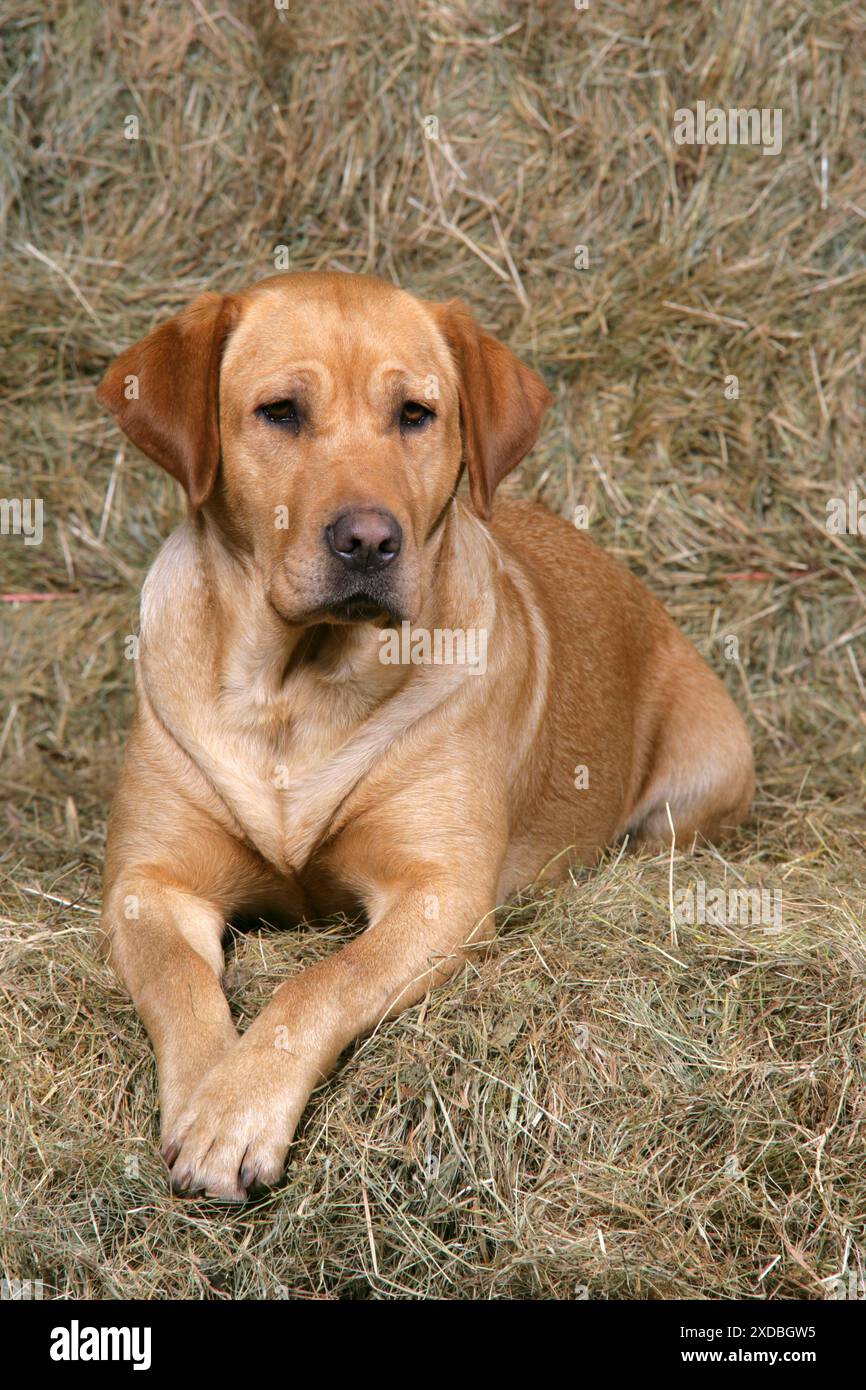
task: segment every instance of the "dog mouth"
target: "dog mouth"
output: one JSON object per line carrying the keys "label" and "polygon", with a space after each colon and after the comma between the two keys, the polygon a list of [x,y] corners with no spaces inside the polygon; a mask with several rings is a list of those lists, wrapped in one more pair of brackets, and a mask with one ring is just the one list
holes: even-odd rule
{"label": "dog mouth", "polygon": [[278,616],[293,626],[311,627],[320,624],[339,626],[359,626],[366,624],[382,627],[399,625],[407,616],[395,602],[360,591],[343,596],[331,598],[302,608],[290,607],[271,596],[270,602]]}
{"label": "dog mouth", "polygon": [[371,622],[378,618],[393,620],[396,616],[384,602],[366,593],[358,592],[327,605],[326,612],[330,619],[342,623],[358,623]]}
{"label": "dog mouth", "polygon": [[[319,623],[337,626],[357,626],[368,624],[380,627],[398,625],[410,616],[411,594],[404,593],[404,583],[395,583],[390,574],[330,576],[330,582],[316,586],[319,591],[305,594],[293,592],[279,582],[271,584],[268,595],[269,601],[277,614],[290,625],[310,627]],[[283,577],[278,572],[277,581]]]}
{"label": "dog mouth", "polygon": [[322,596],[322,612],[325,621],[340,624],[353,624],[376,623],[380,626],[402,621],[403,613],[403,584],[396,580],[390,569],[386,572],[347,574],[336,578]]}

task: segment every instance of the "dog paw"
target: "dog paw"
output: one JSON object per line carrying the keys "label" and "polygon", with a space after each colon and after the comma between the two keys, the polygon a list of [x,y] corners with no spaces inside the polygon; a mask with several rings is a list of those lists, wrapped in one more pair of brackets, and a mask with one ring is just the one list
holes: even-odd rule
{"label": "dog paw", "polygon": [[162,1152],[170,1168],[171,1186],[176,1193],[199,1194],[226,1202],[243,1202],[252,1188],[273,1186],[283,1174],[287,1151],[314,1081],[301,1071],[295,1058],[279,1053],[274,1055],[240,1047],[224,1061],[217,1063],[203,1079],[162,1145]]}
{"label": "dog paw", "polygon": [[159,1076],[160,1106],[160,1150],[170,1167],[178,1150],[177,1138],[181,1119],[189,1109],[198,1088],[210,1071],[238,1047],[240,1039],[232,1027],[220,1035],[198,1040],[195,1045],[185,1047],[182,1054],[176,1054],[161,1064]]}

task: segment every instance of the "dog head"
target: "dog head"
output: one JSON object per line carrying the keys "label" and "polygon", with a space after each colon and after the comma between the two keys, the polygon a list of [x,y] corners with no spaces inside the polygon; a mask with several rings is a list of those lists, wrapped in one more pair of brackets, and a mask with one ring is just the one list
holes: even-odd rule
{"label": "dog head", "polygon": [[195,510],[201,508],[227,544],[258,567],[271,606],[291,625],[413,620],[419,610],[430,553],[465,465],[473,507],[488,518],[496,486],[533,446],[550,397],[540,377],[479,326],[459,301],[438,305],[419,300],[381,280],[348,274],[307,272],[273,277],[238,295],[205,294],[112,362],[97,392],[132,442],[182,483]]}

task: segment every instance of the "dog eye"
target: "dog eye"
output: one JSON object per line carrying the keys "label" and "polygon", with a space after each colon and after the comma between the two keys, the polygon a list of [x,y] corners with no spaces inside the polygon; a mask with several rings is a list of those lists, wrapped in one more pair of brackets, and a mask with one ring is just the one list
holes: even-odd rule
{"label": "dog eye", "polygon": [[407,401],[402,406],[400,416],[400,426],[405,429],[414,430],[422,428],[433,416],[433,412],[427,407],[415,401]]}
{"label": "dog eye", "polygon": [[258,411],[264,418],[273,423],[286,424],[297,427],[300,423],[296,402],[292,399],[283,399],[260,406]]}

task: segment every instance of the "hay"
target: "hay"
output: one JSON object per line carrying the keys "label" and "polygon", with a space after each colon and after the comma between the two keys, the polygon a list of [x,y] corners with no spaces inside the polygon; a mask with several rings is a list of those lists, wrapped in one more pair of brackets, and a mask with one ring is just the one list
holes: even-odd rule
{"label": "hay", "polygon": [[[0,537],[1,592],[50,597],[2,605],[2,1073],[4,1077],[2,1276],[43,1279],[46,1296],[245,1298],[477,1297],[821,1298],[843,1270],[864,1274],[866,1063],[864,1056],[864,796],[866,577],[863,536],[828,536],[824,506],[863,474],[866,179],[862,120],[866,19],[859,5],[637,3],[437,4],[344,3],[309,6],[81,3],[34,6],[9,0],[3,62],[4,300],[0,313],[5,448],[0,495],[45,500],[43,545]],[[380,272],[429,297],[465,296],[481,319],[542,369],[557,398],[539,448],[505,487],[567,514],[585,504],[597,539],[641,573],[729,683],[754,731],[760,782],[754,820],[724,854],[675,855],[675,880],[782,892],[782,926],[670,925],[667,859],[616,854],[578,882],[503,912],[500,942],[464,976],[360,1045],[308,1109],[284,1186],[238,1212],[170,1198],[157,1153],[151,1050],[129,1002],[93,954],[106,809],[130,711],[131,667],[123,656],[143,572],[182,510],[173,483],[134,454],[95,405],[91,388],[111,354],[203,288],[232,288],[270,272],[280,243],[294,266]],[[229,983],[238,1016],[246,1021],[277,980],[333,948],[345,927],[319,932],[254,931],[238,938]],[[784,151],[674,145],[674,110],[706,104],[783,108]],[[739,663],[724,659],[727,636],[739,638]],[[129,115],[140,118],[140,140],[123,138]],[[589,269],[573,268],[578,244],[588,246]],[[439,140],[424,137],[428,115],[439,117]]]}

